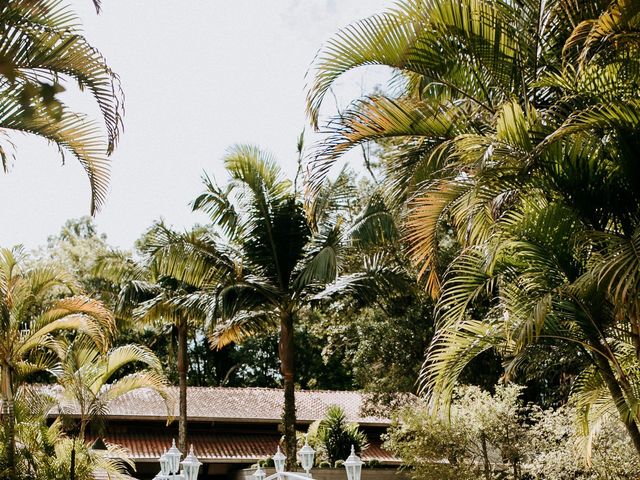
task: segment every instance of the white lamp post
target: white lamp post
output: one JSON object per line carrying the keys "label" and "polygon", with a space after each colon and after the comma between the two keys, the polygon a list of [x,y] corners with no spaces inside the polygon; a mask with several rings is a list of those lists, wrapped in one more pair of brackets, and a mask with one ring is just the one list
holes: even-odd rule
{"label": "white lamp post", "polygon": [[[175,444],[175,440],[173,440],[172,445],[159,459],[161,471],[153,480],[197,480],[199,469],[202,464],[195,456],[192,445],[188,456],[181,462],[180,461],[182,454]],[[178,474],[181,465],[184,469]]]}
{"label": "white lamp post", "polygon": [[313,466],[314,463],[315,451],[313,448],[308,445],[307,435],[305,435],[305,443],[299,452],[300,461],[303,469],[307,475],[310,475],[309,472]]}
{"label": "white lamp post", "polygon": [[266,474],[264,470],[262,470],[262,469],[259,463],[258,462],[258,467],[256,471],[253,475],[253,476],[255,479],[256,480],[265,480],[266,476]]}
{"label": "white lamp post", "polygon": [[184,480],[197,480],[199,469],[202,464],[199,460],[195,457],[193,449],[193,445],[191,445],[190,450],[188,455],[181,463],[183,468],[184,476]]}
{"label": "white lamp post", "polygon": [[169,449],[165,454],[166,458],[168,459],[170,472],[174,475],[178,473],[180,464],[180,460],[182,456],[182,454],[178,448],[177,448],[175,443],[175,439],[172,440],[172,445]]}
{"label": "white lamp post", "polygon": [[161,478],[169,478],[170,468],[169,464],[169,460],[165,454],[161,454],[159,461],[160,463],[161,473],[160,471]]}
{"label": "white lamp post", "polygon": [[[252,476],[254,480],[279,480],[283,477],[287,477],[290,480],[308,480],[312,478],[309,472],[313,465],[315,451],[309,445],[305,437],[305,444],[299,453],[300,462],[306,474],[284,471],[286,458],[278,446],[276,454],[272,457],[275,465],[276,473],[268,476],[262,469],[259,463],[256,471]],[[363,462],[355,453],[354,447],[352,444],[350,456],[344,462],[348,480],[360,480]]]}
{"label": "white lamp post", "polygon": [[345,468],[347,473],[348,480],[360,480],[361,476],[361,471],[363,463],[361,459],[355,454],[355,450],[353,444],[351,447],[351,453],[344,463]]}
{"label": "white lamp post", "polygon": [[275,468],[277,473],[280,474],[284,472],[285,465],[286,459],[285,455],[281,452],[280,448],[278,445],[276,454],[272,457],[274,462]]}

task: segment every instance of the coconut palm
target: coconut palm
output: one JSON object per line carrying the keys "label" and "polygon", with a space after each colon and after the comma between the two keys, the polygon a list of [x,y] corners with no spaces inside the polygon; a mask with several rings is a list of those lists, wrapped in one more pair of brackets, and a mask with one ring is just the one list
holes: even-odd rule
{"label": "coconut palm", "polygon": [[[114,479],[127,480],[131,478],[127,475],[128,469],[133,467],[133,463],[129,458],[126,450],[114,445],[109,445],[106,450],[97,450],[66,435],[60,417],[49,423],[47,415],[57,404],[57,398],[46,394],[40,389],[33,389],[25,385],[18,389],[16,395],[16,437],[20,447],[16,453],[18,467],[15,477],[8,477],[7,471],[0,471],[2,478],[15,478],[21,480],[68,480],[73,456],[75,460],[75,478],[88,480],[94,478],[96,471],[104,472]],[[4,428],[0,428],[0,435],[4,434]]]}
{"label": "coconut palm", "polygon": [[[56,145],[62,154],[69,153],[79,161],[86,172],[91,186],[91,213],[95,212],[105,200],[109,175],[108,156],[116,146],[121,128],[123,108],[123,98],[118,78],[111,70],[103,57],[83,36],[77,15],[62,0],[14,0],[0,5],[0,23],[3,32],[0,36],[0,54],[3,66],[0,72],[0,128],[2,132],[0,155],[5,171],[9,167],[12,145],[12,132],[24,132],[42,137]],[[71,80],[91,93],[100,110],[106,129],[106,137],[99,124],[85,115],[70,109],[58,99],[64,80]],[[94,2],[97,9],[100,2]]]}
{"label": "coconut palm", "polygon": [[219,187],[208,177],[204,176],[205,191],[193,201],[193,208],[208,213],[212,222],[209,231],[180,234],[166,230],[157,231],[155,257],[161,270],[177,280],[196,289],[193,295],[183,304],[208,313],[208,321],[216,326],[209,339],[217,348],[279,328],[279,354],[284,391],[284,407],[283,418],[286,452],[290,467],[295,466],[295,356],[293,340],[295,323],[300,310],[327,296],[372,290],[377,278],[386,276],[387,285],[399,283],[403,273],[385,264],[380,256],[364,262],[369,268],[361,273],[340,277],[342,255],[349,244],[348,236],[384,235],[391,230],[382,211],[372,208],[349,229],[341,212],[351,195],[351,187],[345,174],[341,175],[333,182],[325,184],[314,198],[305,205],[293,186],[283,175],[272,157],[256,147],[240,145],[231,149],[223,160],[231,179],[226,187]]}
{"label": "coconut palm", "polygon": [[[447,401],[463,365],[486,348],[500,348],[513,368],[527,364],[527,356],[534,348],[554,346],[550,338],[574,345],[591,366],[591,379],[575,385],[608,390],[609,406],[614,405],[640,453],[635,375],[638,356],[632,363],[627,351],[632,344],[640,352],[637,285],[640,273],[636,256],[640,184],[635,167],[635,153],[640,145],[638,90],[640,70],[637,58],[638,7],[632,2],[597,2],[536,1],[512,2],[419,0],[403,2],[393,11],[358,22],[339,33],[318,57],[309,94],[309,113],[316,124],[323,97],[341,73],[361,65],[378,64],[391,66],[403,81],[399,94],[363,98],[329,125],[330,136],[315,161],[315,184],[319,183],[339,155],[366,140],[392,139],[390,154],[385,158],[387,187],[409,210],[406,230],[415,263],[420,266],[432,295],[440,295],[441,281],[434,266],[438,257],[438,233],[443,224],[452,225],[465,251],[452,265],[439,302],[440,330],[426,363],[423,385],[436,402]],[[473,319],[473,301],[484,295],[495,310],[484,320]]]}
{"label": "coconut palm", "polygon": [[[139,345],[129,344],[111,348],[106,353],[98,350],[89,342],[78,340],[71,342],[60,340],[56,348],[61,359],[61,365],[56,371],[57,382],[63,389],[60,397],[61,413],[64,414],[65,405],[70,404],[79,409],[79,439],[84,439],[86,429],[92,419],[99,419],[108,410],[110,402],[127,393],[143,388],[153,390],[163,397],[167,405],[168,417],[173,414],[172,398],[167,390],[167,380],[161,370],[160,362],[153,352],[147,348]],[[146,369],[137,369],[132,373],[123,376],[119,375],[127,366],[144,364]]]}
{"label": "coconut palm", "polygon": [[182,451],[187,451],[187,372],[189,363],[188,350],[189,328],[203,323],[207,314],[199,305],[194,292],[197,288],[204,286],[203,279],[195,279],[189,284],[171,277],[171,271],[167,271],[164,265],[156,258],[154,250],[159,237],[170,237],[174,234],[161,223],[155,225],[149,230],[145,243],[142,248],[143,258],[139,261],[134,260],[125,252],[113,251],[98,258],[95,267],[95,274],[120,286],[117,300],[116,313],[124,319],[135,323],[169,325],[177,331],[177,365],[179,390],[178,445]]}
{"label": "coconut palm", "polygon": [[14,469],[15,436],[14,395],[16,387],[33,373],[54,368],[56,361],[55,348],[55,334],[66,331],[78,332],[90,339],[98,349],[105,349],[114,327],[113,316],[101,303],[84,296],[74,296],[60,297],[60,295],[74,293],[75,285],[69,276],[54,266],[25,267],[23,255],[19,249],[1,249],[0,254],[0,393],[3,405],[2,413],[7,427],[6,437],[7,441],[6,454],[9,471]]}

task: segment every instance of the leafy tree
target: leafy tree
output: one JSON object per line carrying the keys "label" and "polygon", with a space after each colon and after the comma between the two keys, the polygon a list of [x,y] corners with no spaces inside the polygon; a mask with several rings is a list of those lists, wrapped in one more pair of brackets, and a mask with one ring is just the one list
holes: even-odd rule
{"label": "leafy tree", "polygon": [[[144,324],[169,325],[177,330],[177,366],[179,390],[179,448],[186,452],[187,440],[187,371],[189,363],[188,350],[188,332],[190,327],[204,320],[205,312],[192,301],[194,287],[173,278],[155,254],[153,245],[146,244],[143,258],[139,261],[134,260],[126,252],[112,251],[102,256],[97,260],[95,270],[96,275],[121,286],[118,296],[116,312],[124,318]],[[149,230],[147,241],[152,238],[164,242],[175,234],[161,224],[157,224]]]}
{"label": "leafy tree", "polygon": [[112,309],[115,309],[118,290],[118,286],[95,275],[95,262],[110,250],[106,235],[99,232],[92,217],[85,216],[80,218],[67,220],[58,233],[47,238],[47,244],[35,250],[30,257],[29,261],[36,265],[41,262],[54,263],[71,273],[84,291],[89,292],[93,297],[101,300]]}
{"label": "leafy tree", "polygon": [[[68,152],[78,160],[87,173],[91,189],[91,214],[98,210],[106,198],[109,173],[108,156],[116,146],[122,123],[123,98],[118,78],[109,67],[100,52],[90,45],[82,34],[78,18],[69,7],[58,0],[14,0],[1,3],[0,9],[0,24],[4,33],[0,36],[0,50],[2,54],[2,68],[0,72],[0,127],[6,132],[22,132],[37,135],[56,145],[61,152]],[[91,93],[100,110],[107,132],[106,139],[99,125],[83,114],[73,111],[59,100],[58,95],[64,88],[61,82],[66,79],[71,80]],[[0,156],[5,171],[9,166],[11,142],[7,136],[0,148]],[[94,1],[97,9],[100,2]]]}
{"label": "leafy tree", "polygon": [[[585,402],[585,422],[594,422],[593,413],[607,410],[586,408],[588,403],[608,398],[607,408],[616,410],[640,453],[637,409],[638,315],[637,248],[640,190],[634,165],[638,142],[638,120],[637,5],[627,2],[581,2],[579,9],[563,1],[508,3],[437,0],[425,2],[407,1],[391,12],[358,22],[339,33],[318,57],[309,95],[309,113],[316,123],[322,99],[337,77],[349,69],[368,64],[390,65],[405,81],[399,96],[383,95],[363,98],[330,124],[331,135],[315,162],[314,184],[318,184],[341,153],[365,141],[389,138],[398,143],[386,160],[388,172],[385,181],[391,196],[408,201],[407,236],[412,245],[412,255],[433,295],[439,295],[440,328],[424,369],[423,386],[433,397],[434,405],[446,404],[465,365],[480,353],[495,347],[507,360],[508,374],[540,357],[540,352],[579,359],[581,399]],[[443,288],[438,263],[440,233],[444,224],[452,226],[463,251],[450,268]],[[490,308],[481,318],[474,313],[472,305],[481,298]]]}
{"label": "leafy tree", "polygon": [[[224,161],[231,180],[223,189],[205,176],[205,191],[193,203],[194,209],[208,213],[212,221],[211,232],[167,236],[160,239],[155,253],[163,269],[178,281],[191,285],[200,291],[186,302],[191,305],[209,304],[209,320],[217,323],[210,341],[219,348],[234,342],[241,342],[246,338],[279,328],[278,350],[284,389],[284,414],[285,448],[290,468],[295,463],[295,359],[294,329],[300,310],[313,302],[342,292],[381,289],[380,285],[390,286],[402,276],[392,268],[387,268],[380,256],[364,261],[366,268],[360,273],[339,277],[342,250],[348,245],[344,222],[340,212],[351,191],[347,178],[342,174],[333,182],[327,183],[305,207],[298,194],[269,155],[254,147],[238,146],[229,151]],[[381,228],[366,228],[371,214],[363,217],[354,231],[363,236]]]}
{"label": "leafy tree", "polygon": [[615,415],[605,415],[598,429],[586,436],[576,438],[574,420],[576,413],[572,411],[573,406],[566,406],[555,410],[536,411],[532,416],[527,445],[528,466],[527,470],[532,477],[553,480],[573,479],[582,480],[607,480],[611,479],[630,480],[640,475],[640,461],[619,420]]}
{"label": "leafy tree", "polygon": [[[67,401],[79,406],[80,412],[79,440],[84,440],[86,429],[92,420],[102,421],[101,417],[107,410],[110,402],[123,395],[141,388],[152,389],[163,397],[167,404],[168,416],[172,415],[173,409],[172,400],[166,387],[167,381],[161,370],[160,362],[154,353],[145,347],[132,344],[112,348],[106,352],[101,352],[86,342],[76,340],[72,342],[59,341],[56,349],[62,361],[61,367],[56,372],[56,380],[63,389],[60,399],[63,406],[61,414],[64,414],[64,406]],[[146,365],[147,369],[138,369],[134,372],[117,378],[125,367],[133,364]]]}
{"label": "leafy tree", "polygon": [[360,430],[358,424],[348,422],[344,411],[340,406],[332,405],[327,408],[324,418],[311,425],[309,429],[309,440],[310,444],[319,449],[320,454],[316,460],[319,463],[325,459],[329,462],[331,466],[336,466],[336,462],[343,461],[349,456],[352,446],[358,453],[368,447],[366,435]]}
{"label": "leafy tree", "polygon": [[[349,390],[357,387],[353,382],[350,362],[340,354],[333,352],[329,355],[323,354],[323,346],[326,342],[326,337],[319,335],[313,325],[314,319],[322,315],[315,312],[301,311],[298,323],[295,327],[294,346],[296,353],[296,385],[303,389],[332,389]],[[249,338],[237,345],[232,345],[229,356],[235,367],[229,378],[228,385],[239,386],[272,387],[282,387],[282,377],[279,370],[278,347],[278,334],[274,332]]]}
{"label": "leafy tree", "polygon": [[84,296],[61,296],[76,293],[76,286],[68,275],[55,266],[43,266],[27,269],[23,267],[24,256],[19,249],[1,249],[0,254],[0,392],[2,399],[2,415],[5,426],[7,472],[10,479],[15,477],[15,431],[14,392],[18,386],[34,373],[52,368],[56,362],[54,336],[62,332],[78,332],[89,338],[98,349],[105,349],[114,327],[113,315],[99,302]]}
{"label": "leafy tree", "polygon": [[[105,450],[95,450],[83,442],[79,442],[65,435],[61,420],[59,418],[50,423],[46,416],[56,404],[56,399],[45,394],[41,391],[35,391],[26,386],[18,388],[15,402],[17,423],[15,430],[16,437],[20,446],[16,452],[16,461],[17,467],[13,477],[9,477],[8,471],[0,471],[1,477],[19,480],[68,480],[70,476],[72,455],[75,457],[75,480],[92,480],[95,476],[96,471],[104,472],[115,480],[128,480],[127,469],[133,467],[133,463],[129,459],[125,450],[119,447],[111,445]],[[0,437],[2,441],[0,449],[0,458],[4,459],[6,455],[6,444],[7,424],[3,422],[0,426]]]}
{"label": "leafy tree", "polygon": [[523,465],[526,459],[528,432],[526,424],[528,410],[519,399],[520,386],[497,386],[494,396],[476,387],[462,387],[456,391],[449,418],[433,416],[428,405],[422,402],[403,409],[389,430],[385,445],[402,458],[411,469],[413,478],[440,479],[463,479],[524,478]]}

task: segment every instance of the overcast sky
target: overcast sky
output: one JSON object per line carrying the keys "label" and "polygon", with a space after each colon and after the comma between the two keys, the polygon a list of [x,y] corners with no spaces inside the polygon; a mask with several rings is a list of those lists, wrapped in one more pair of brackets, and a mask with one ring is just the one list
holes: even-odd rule
{"label": "overcast sky", "polygon": [[[125,133],[112,159],[112,175],[108,202],[95,220],[112,244],[128,249],[152,221],[161,217],[178,229],[205,219],[190,212],[187,203],[200,192],[200,177],[203,169],[224,181],[220,158],[228,147],[237,143],[255,143],[273,152],[291,177],[295,171],[297,136],[306,124],[304,112],[304,76],[317,50],[337,30],[355,20],[377,13],[393,4],[388,0],[103,0],[103,14],[96,16],[89,0],[71,0],[83,20],[86,36],[106,57],[112,68],[120,75],[126,97]],[[55,148],[21,135],[12,137],[17,146],[17,158],[8,176],[0,173],[0,245],[9,246],[20,243],[32,248],[46,241],[47,236],[58,232],[65,220],[88,214],[89,208],[89,184],[79,164],[69,157],[63,167]],[[343,77],[335,91],[343,103],[385,81],[384,71],[368,68]],[[89,99],[75,97],[69,100],[85,111],[95,111]],[[332,100],[326,104],[327,115],[334,108]]]}

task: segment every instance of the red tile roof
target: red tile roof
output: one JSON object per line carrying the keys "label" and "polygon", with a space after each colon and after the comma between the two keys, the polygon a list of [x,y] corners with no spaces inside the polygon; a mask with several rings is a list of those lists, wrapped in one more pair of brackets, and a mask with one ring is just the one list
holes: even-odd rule
{"label": "red tile roof", "polygon": [[[188,416],[190,421],[215,421],[263,423],[279,423],[281,419],[283,399],[282,389],[255,388],[189,387],[187,396]],[[328,406],[336,404],[343,408],[349,421],[356,422],[364,426],[388,426],[391,421],[387,418],[363,413],[367,395],[360,392],[348,391],[298,390],[296,394],[297,420],[302,423],[310,423],[323,417]],[[167,419],[167,409],[161,397],[152,390],[141,389],[125,395],[113,401],[109,406],[107,417],[114,419]],[[63,405],[65,413],[71,415],[78,414],[77,406],[73,405]],[[52,394],[56,393],[56,386],[41,387]],[[178,387],[171,387],[172,397],[178,398]],[[176,400],[173,410],[173,417],[178,417],[178,406]],[[52,411],[51,415],[56,415],[59,411]]]}
{"label": "red tile roof", "polygon": [[[114,476],[108,474],[106,471],[102,470],[96,470],[93,472],[93,476],[94,480],[114,480]],[[119,476],[118,479],[136,480],[134,477],[126,476]]]}
{"label": "red tile roof", "polygon": [[[211,433],[198,432],[189,434],[188,440],[189,444],[193,444],[195,454],[202,463],[254,463],[258,460],[273,456],[276,450],[280,436],[276,434],[254,433],[250,434],[234,433]],[[171,432],[153,431],[145,431],[141,428],[139,432],[110,433],[105,436],[105,442],[119,445],[129,450],[131,459],[137,462],[157,462],[159,458],[171,445]],[[371,440],[369,448],[362,452],[362,459],[366,461],[376,460],[386,464],[400,464],[401,460],[382,448],[379,441]]]}

